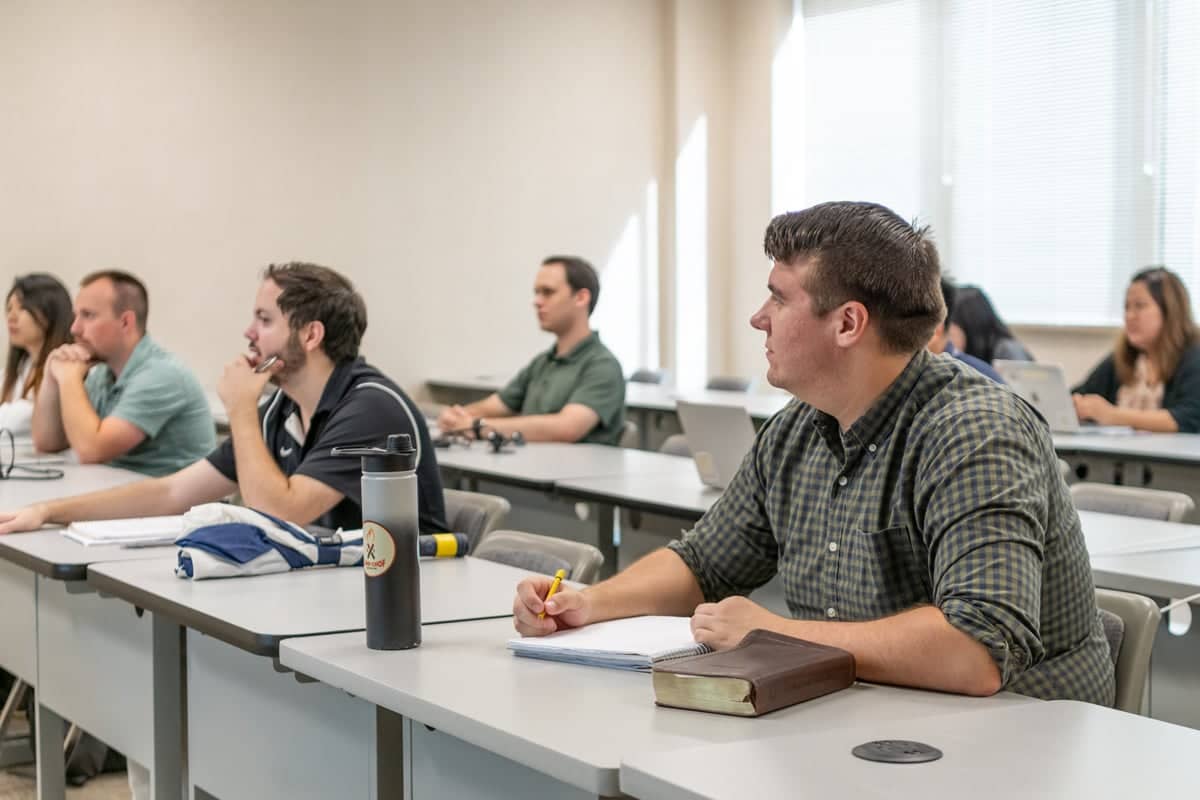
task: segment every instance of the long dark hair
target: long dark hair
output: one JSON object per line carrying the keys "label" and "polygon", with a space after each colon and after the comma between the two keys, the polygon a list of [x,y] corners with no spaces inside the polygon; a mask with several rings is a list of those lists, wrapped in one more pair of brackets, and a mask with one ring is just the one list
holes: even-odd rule
{"label": "long dark hair", "polygon": [[959,326],[965,334],[964,352],[990,364],[994,359],[996,344],[1002,339],[1015,339],[1011,331],[998,315],[985,293],[977,287],[969,286],[961,286],[956,291],[953,311],[949,320]]}
{"label": "long dark hair", "polygon": [[[1171,380],[1185,351],[1197,341],[1197,329],[1191,314],[1191,305],[1187,289],[1178,275],[1162,266],[1152,266],[1140,271],[1132,277],[1130,284],[1142,282],[1163,316],[1162,330],[1151,351],[1146,353],[1156,367],[1160,379],[1165,383]],[[1119,381],[1123,386],[1131,383],[1134,376],[1136,360],[1141,351],[1131,344],[1123,327],[1118,339],[1114,356]]]}
{"label": "long dark hair", "polygon": [[[70,330],[73,318],[71,299],[65,287],[53,276],[43,273],[33,273],[16,278],[6,298],[6,303],[15,296],[22,307],[29,312],[44,333],[44,341],[40,353],[31,353],[10,343],[6,361],[3,385],[0,389],[0,402],[10,402],[16,397],[27,397],[31,391],[36,392],[44,376],[45,363],[50,352],[60,345],[72,341]],[[36,359],[27,379],[17,394],[16,387],[19,373],[29,358]]]}

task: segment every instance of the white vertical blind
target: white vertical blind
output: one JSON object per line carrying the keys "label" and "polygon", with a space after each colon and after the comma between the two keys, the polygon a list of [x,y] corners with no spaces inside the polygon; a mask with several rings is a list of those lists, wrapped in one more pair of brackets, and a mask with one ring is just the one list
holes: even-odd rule
{"label": "white vertical blind", "polygon": [[1148,263],[1164,263],[1181,274],[1200,300],[1200,3],[1196,0],[807,0],[797,5],[794,27],[775,63],[773,119],[802,143],[803,155],[782,160],[774,174],[773,197],[804,205],[831,199],[870,200],[887,204],[902,215],[933,223],[946,268],[960,281],[981,284],[1010,322],[1088,325],[1119,323],[1127,277]]}

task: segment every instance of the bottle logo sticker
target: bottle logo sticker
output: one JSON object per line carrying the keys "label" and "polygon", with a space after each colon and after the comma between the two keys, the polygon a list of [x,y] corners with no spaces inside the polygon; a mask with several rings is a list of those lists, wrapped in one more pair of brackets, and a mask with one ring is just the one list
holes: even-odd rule
{"label": "bottle logo sticker", "polygon": [[363,566],[367,577],[377,577],[385,574],[395,560],[395,548],[394,541],[387,529],[375,522],[364,521],[363,532]]}

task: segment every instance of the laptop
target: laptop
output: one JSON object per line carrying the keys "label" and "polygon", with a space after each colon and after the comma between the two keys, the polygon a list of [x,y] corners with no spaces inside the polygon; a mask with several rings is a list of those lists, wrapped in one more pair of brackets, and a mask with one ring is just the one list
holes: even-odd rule
{"label": "laptop", "polygon": [[746,409],[739,406],[699,403],[677,400],[677,413],[702,482],[711,487],[723,489],[730,483],[754,442],[755,430],[750,416]]}
{"label": "laptop", "polygon": [[1127,426],[1103,426],[1090,423],[1080,423],[1076,414],[1074,404],[1062,369],[1060,365],[1008,360],[996,360],[992,365],[1014,392],[1037,410],[1048,423],[1052,433],[1082,433],[1115,435],[1133,433],[1133,429]]}

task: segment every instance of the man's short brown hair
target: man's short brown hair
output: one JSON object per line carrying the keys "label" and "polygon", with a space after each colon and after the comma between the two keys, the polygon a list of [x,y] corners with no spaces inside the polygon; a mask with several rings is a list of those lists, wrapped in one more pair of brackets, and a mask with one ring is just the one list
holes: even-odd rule
{"label": "man's short brown hair", "polygon": [[883,345],[893,353],[914,353],[925,347],[937,325],[945,319],[945,308],[941,293],[939,259],[927,227],[914,227],[886,207],[872,203],[843,201],[820,204],[804,210],[777,215],[767,227],[763,247],[768,258],[791,266],[804,258],[810,263],[805,289],[811,296],[815,313],[822,316],[849,300],[861,302],[876,323]]}
{"label": "man's short brown hair", "polygon": [[138,329],[142,335],[146,332],[148,313],[148,293],[143,283],[130,273],[118,270],[102,270],[88,274],[81,282],[81,287],[85,287],[99,280],[108,279],[114,286],[114,311],[118,316],[127,311],[133,311]]}
{"label": "man's short brown hair", "polygon": [[367,326],[367,313],[365,303],[350,281],[332,268],[305,262],[270,264],[263,273],[263,280],[271,279],[282,290],[276,301],[280,311],[287,315],[290,329],[296,331],[314,321],[322,321],[325,331],[322,347],[325,353],[335,364],[356,358]]}

